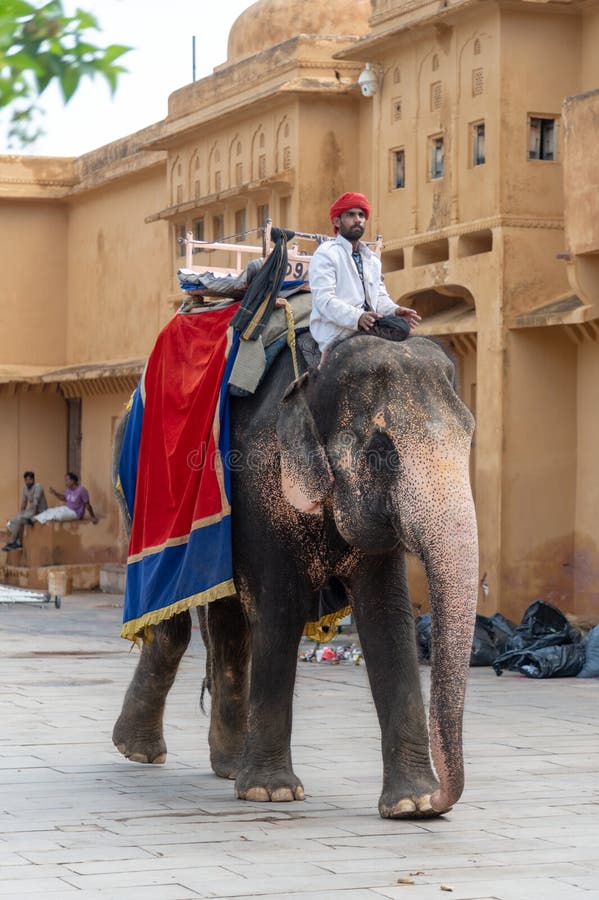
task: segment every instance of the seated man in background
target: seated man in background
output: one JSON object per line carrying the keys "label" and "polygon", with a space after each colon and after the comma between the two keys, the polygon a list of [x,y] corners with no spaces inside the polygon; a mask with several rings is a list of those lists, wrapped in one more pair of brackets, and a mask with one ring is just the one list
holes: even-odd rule
{"label": "seated man in background", "polygon": [[79,476],[72,472],[68,472],[65,477],[65,494],[58,493],[52,486],[48,489],[54,496],[63,501],[65,505],[50,508],[34,517],[34,521],[42,524],[49,521],[70,521],[82,519],[87,509],[93,523],[97,524],[98,520],[91,505],[88,491],[79,484]]}
{"label": "seated man in background", "polygon": [[23,549],[21,540],[24,524],[31,524],[34,516],[47,510],[48,506],[43,488],[40,484],[35,482],[35,472],[27,470],[23,473],[24,483],[20,511],[6,523],[12,539],[1,549],[5,551]]}

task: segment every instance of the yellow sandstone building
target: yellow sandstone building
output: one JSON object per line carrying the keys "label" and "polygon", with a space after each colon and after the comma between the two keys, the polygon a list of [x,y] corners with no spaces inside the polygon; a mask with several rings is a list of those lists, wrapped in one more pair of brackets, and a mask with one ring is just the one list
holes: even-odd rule
{"label": "yellow sandstone building", "polygon": [[[478,419],[471,468],[480,528],[481,568],[480,612],[519,617],[530,601],[541,596],[574,613],[599,613],[599,481],[595,472],[599,440],[599,190],[599,4],[596,0],[259,0],[238,18],[229,35],[228,58],[213,74],[170,95],[166,119],[77,159],[0,156],[0,251],[3,277],[0,293],[0,514],[6,518],[18,508],[23,470],[32,468],[43,485],[61,487],[65,469],[80,471],[101,524],[45,526],[44,537],[29,535],[24,553],[0,555],[0,581],[43,583],[50,566],[79,559],[72,571],[75,584],[94,585],[101,565],[122,560],[127,549],[110,488],[111,444],[116,424],[158,332],[181,302],[175,272],[183,262],[177,238],[189,231],[207,241],[258,227],[269,214],[275,223],[309,231],[328,231],[327,207],[338,194],[350,189],[367,193],[374,207],[369,236],[384,235],[383,267],[391,296],[426,316],[418,332],[441,339],[456,364],[460,394]],[[421,576],[412,568],[415,604],[425,604]],[[217,253],[200,261],[218,264]]]}

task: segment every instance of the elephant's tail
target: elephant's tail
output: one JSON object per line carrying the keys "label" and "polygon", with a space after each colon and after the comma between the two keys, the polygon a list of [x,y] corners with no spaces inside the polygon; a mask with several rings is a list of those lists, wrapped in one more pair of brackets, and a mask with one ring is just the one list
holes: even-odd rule
{"label": "elephant's tail", "polygon": [[206,692],[211,693],[211,687],[209,677],[205,676],[202,682],[202,685],[200,697],[200,709],[204,715],[208,715],[204,702]]}

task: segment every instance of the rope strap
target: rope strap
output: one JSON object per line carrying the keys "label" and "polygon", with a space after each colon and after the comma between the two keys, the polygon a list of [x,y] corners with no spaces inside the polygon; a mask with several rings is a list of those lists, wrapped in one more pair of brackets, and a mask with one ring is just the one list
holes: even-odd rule
{"label": "rope strap", "polygon": [[287,344],[290,349],[292,357],[295,379],[299,379],[299,370],[297,358],[296,345],[295,323],[291,303],[287,300],[285,300],[285,311],[287,326]]}

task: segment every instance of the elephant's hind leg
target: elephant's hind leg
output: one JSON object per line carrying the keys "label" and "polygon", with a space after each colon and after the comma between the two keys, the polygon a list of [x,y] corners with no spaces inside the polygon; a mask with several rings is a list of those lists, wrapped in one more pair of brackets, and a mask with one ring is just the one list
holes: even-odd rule
{"label": "elephant's hind leg", "polygon": [[167,750],[163,735],[163,715],[167,695],[174,681],[180,661],[190,640],[191,632],[191,618],[189,612],[184,612],[165,621],[153,628],[153,639],[143,645],[141,656],[130,685],[125,696],[121,713],[113,729],[112,741],[122,754],[135,762],[161,764],[165,762]]}
{"label": "elephant's hind leg", "polygon": [[247,727],[248,699],[248,678],[250,647],[249,629],[245,615],[238,597],[232,597],[209,603],[205,610],[205,640],[208,654],[207,681],[211,696],[211,716],[209,736],[210,757],[212,768],[216,775],[226,778],[235,778],[239,771]]}

